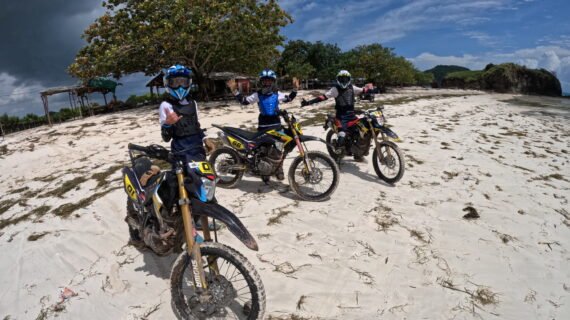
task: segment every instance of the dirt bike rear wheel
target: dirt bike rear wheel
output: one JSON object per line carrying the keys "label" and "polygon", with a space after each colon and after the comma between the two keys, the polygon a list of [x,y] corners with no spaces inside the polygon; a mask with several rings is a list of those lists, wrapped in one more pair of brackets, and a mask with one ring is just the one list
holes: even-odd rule
{"label": "dirt bike rear wheel", "polygon": [[242,170],[235,170],[227,169],[224,167],[235,165],[241,165],[240,155],[234,150],[230,148],[226,147],[222,147],[217,149],[210,155],[209,162],[213,166],[217,176],[217,186],[224,188],[232,188],[236,186],[243,177],[244,171]]}
{"label": "dirt bike rear wheel", "polygon": [[326,138],[327,146],[327,150],[330,156],[338,163],[344,157],[344,153],[343,151],[339,152],[336,152],[335,148],[332,147],[337,145],[338,135],[334,130],[329,130],[327,133]]}
{"label": "dirt bike rear wheel", "polygon": [[[225,319],[232,313],[235,318],[243,319],[263,319],[266,301],[265,291],[259,275],[251,263],[239,252],[221,243],[208,242],[200,244],[200,251],[202,256],[204,268],[209,287],[207,295],[199,294],[193,284],[193,268],[196,264],[190,257],[186,251],[180,254],[174,263],[170,276],[171,284],[172,306],[177,316],[181,319],[203,319],[212,318]],[[213,266],[213,260],[217,265],[217,272]]]}

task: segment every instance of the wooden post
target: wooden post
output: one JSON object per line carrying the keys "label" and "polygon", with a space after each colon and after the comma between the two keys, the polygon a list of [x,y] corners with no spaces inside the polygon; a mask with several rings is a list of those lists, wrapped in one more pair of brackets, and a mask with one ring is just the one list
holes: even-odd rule
{"label": "wooden post", "polygon": [[43,95],[41,96],[44,107],[44,109],[48,123],[48,124],[51,128],[52,124],[51,117],[50,118],[48,103],[48,99],[46,95]]}
{"label": "wooden post", "polygon": [[79,109],[80,117],[83,118],[82,113],[82,108],[80,105],[78,108],[77,103],[77,95],[76,91],[73,91],[71,92],[72,96],[72,100],[73,102],[75,107]]}

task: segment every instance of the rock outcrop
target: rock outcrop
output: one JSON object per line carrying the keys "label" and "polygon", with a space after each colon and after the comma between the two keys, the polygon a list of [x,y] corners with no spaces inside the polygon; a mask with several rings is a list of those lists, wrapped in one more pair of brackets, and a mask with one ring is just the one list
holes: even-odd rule
{"label": "rock outcrop", "polygon": [[562,96],[562,91],[560,82],[554,74],[544,69],[530,69],[523,66],[512,63],[505,63],[497,65],[489,64],[484,70],[478,71],[463,71],[450,73],[441,81],[441,87],[448,88],[454,87],[457,88],[486,90],[503,93],[516,93],[555,96]]}

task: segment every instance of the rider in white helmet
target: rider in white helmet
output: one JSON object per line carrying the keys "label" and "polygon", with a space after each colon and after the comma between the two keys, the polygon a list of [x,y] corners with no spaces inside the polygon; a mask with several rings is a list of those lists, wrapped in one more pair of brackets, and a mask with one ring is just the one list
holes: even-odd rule
{"label": "rider in white helmet", "polygon": [[336,84],[325,93],[325,94],[311,100],[307,101],[303,99],[301,105],[302,107],[323,101],[329,98],[334,98],[335,102],[336,118],[341,122],[342,126],[338,136],[338,145],[342,147],[344,146],[344,141],[346,134],[347,124],[356,118],[354,106],[355,104],[355,96],[368,90],[365,88],[361,88],[351,84],[352,80],[351,74],[346,70],[340,70],[336,77]]}

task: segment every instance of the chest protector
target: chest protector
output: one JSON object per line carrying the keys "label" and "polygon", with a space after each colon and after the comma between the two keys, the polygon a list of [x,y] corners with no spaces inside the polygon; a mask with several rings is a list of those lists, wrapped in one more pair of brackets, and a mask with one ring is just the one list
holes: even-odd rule
{"label": "chest protector", "polygon": [[174,135],[173,136],[177,138],[190,136],[201,133],[200,123],[198,121],[197,110],[197,106],[195,100],[190,100],[188,105],[181,105],[179,102],[169,101],[172,104],[174,112],[179,116],[183,116],[180,120],[173,125],[174,130],[173,131]]}
{"label": "chest protector", "polygon": [[350,85],[345,89],[337,85],[336,87],[339,93],[335,100],[335,106],[337,117],[341,116],[354,111],[354,107],[355,101],[354,91],[352,85]]}
{"label": "chest protector", "polygon": [[277,90],[270,94],[264,95],[259,90],[258,95],[259,100],[258,104],[261,115],[266,116],[274,116],[278,115],[279,108],[278,106],[279,102],[278,99],[279,96]]}

